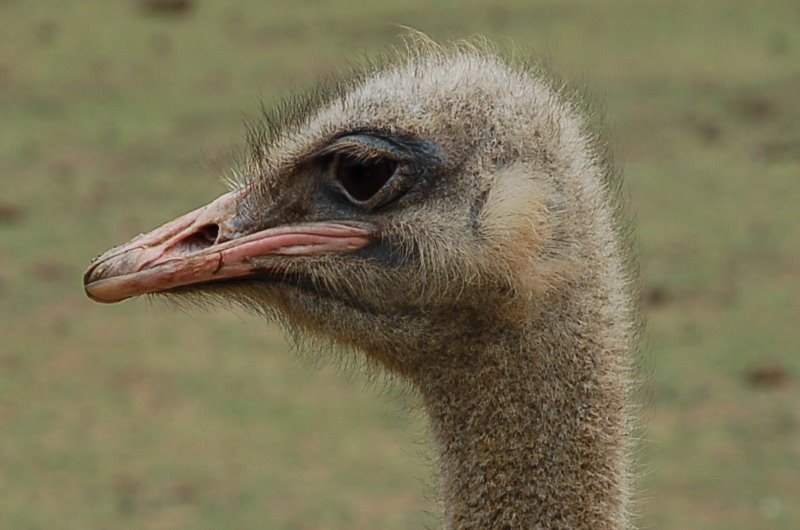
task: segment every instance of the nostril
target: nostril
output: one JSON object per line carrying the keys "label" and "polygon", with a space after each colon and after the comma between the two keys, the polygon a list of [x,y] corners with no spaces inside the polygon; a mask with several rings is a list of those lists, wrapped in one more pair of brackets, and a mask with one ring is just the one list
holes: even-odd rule
{"label": "nostril", "polygon": [[219,235],[219,226],[216,224],[209,224],[200,228],[200,235],[210,244],[216,243]]}
{"label": "nostril", "polygon": [[219,237],[219,226],[216,224],[208,224],[200,227],[196,230],[182,239],[175,245],[174,249],[186,252],[195,252],[209,247],[215,244]]}

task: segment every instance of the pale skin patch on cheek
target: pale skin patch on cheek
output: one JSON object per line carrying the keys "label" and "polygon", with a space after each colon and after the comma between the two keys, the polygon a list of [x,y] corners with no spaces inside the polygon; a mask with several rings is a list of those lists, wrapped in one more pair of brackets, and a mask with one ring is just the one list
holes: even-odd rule
{"label": "pale skin patch on cheek", "polygon": [[495,175],[495,181],[487,194],[480,199],[482,203],[475,228],[482,236],[487,245],[483,256],[484,266],[502,277],[519,292],[535,297],[543,294],[560,284],[575,267],[560,250],[558,242],[554,241],[554,234],[559,223],[558,213],[553,211],[548,205],[554,193],[547,176],[527,166],[520,164],[502,170]]}

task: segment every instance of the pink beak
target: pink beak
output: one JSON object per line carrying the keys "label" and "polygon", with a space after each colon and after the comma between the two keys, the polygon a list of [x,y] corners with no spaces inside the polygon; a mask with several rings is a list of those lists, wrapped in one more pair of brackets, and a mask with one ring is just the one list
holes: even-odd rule
{"label": "pink beak", "polygon": [[174,220],[147,234],[140,235],[128,242],[112,249],[94,259],[84,276],[84,286],[87,296],[98,302],[111,303],[142,294],[161,292],[178,287],[218,280],[249,276],[265,268],[254,263],[254,258],[271,255],[282,256],[304,256],[352,251],[362,248],[370,241],[372,233],[367,226],[357,223],[318,222],[276,227],[241,236],[231,226],[231,221],[236,216],[236,192],[223,195],[209,204]]}

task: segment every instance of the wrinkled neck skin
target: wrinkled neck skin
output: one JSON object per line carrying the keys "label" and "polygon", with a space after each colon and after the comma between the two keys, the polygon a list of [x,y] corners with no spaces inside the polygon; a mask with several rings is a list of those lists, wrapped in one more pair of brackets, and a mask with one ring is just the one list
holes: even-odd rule
{"label": "wrinkled neck skin", "polygon": [[576,318],[574,304],[556,305],[529,321],[525,329],[504,329],[486,330],[492,344],[461,345],[466,351],[450,351],[453,357],[481,355],[487,361],[471,368],[427,369],[411,377],[420,390],[430,419],[439,455],[441,496],[444,504],[444,529],[480,528],[615,529],[626,527],[627,478],[625,461],[627,431],[625,413],[626,374],[625,351],[610,346],[611,338],[601,336],[602,311]]}

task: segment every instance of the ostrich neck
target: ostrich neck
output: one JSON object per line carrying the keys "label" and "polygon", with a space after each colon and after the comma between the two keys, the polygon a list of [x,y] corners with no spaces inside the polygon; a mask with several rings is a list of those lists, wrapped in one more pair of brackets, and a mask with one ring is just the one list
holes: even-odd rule
{"label": "ostrich neck", "polygon": [[467,347],[462,352],[450,351],[459,358],[487,358],[479,367],[428,370],[417,379],[438,445],[445,528],[540,528],[544,529],[567,528],[615,529],[625,527],[626,474],[625,469],[626,429],[624,400],[626,387],[625,353],[603,344],[612,340],[591,330],[600,327],[585,319],[553,321],[563,315],[548,314],[528,331],[514,334],[500,328],[489,345]]}

